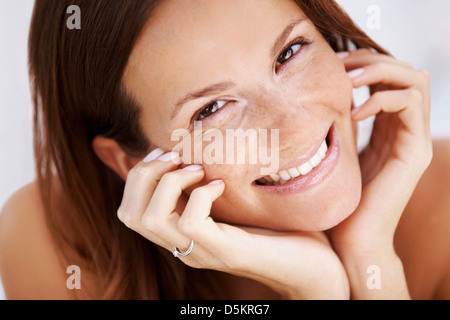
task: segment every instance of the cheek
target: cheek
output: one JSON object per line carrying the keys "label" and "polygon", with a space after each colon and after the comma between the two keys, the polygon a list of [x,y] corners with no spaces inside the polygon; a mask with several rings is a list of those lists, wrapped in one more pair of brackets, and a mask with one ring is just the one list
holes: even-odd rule
{"label": "cheek", "polygon": [[[323,84],[323,92],[326,92],[326,97],[327,99],[336,111],[342,114],[349,114],[351,110],[353,93],[353,86],[351,81],[346,72],[343,64],[339,60],[324,70],[321,81]],[[332,103],[330,102],[335,101]]]}
{"label": "cheek", "polygon": [[298,63],[293,66],[287,75],[286,80],[286,90],[292,93],[302,96],[302,100],[330,107],[335,111],[342,114],[346,114],[350,113],[352,100],[352,83],[346,72],[344,65],[332,50],[321,48],[325,53],[317,53],[317,51],[308,53],[309,57],[307,63]]}

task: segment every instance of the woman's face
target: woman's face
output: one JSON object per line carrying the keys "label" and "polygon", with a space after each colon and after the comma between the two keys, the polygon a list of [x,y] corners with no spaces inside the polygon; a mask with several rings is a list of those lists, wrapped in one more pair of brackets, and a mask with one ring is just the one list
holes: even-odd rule
{"label": "woman's face", "polygon": [[[212,214],[216,220],[280,230],[325,230],[338,224],[352,213],[360,200],[361,181],[354,132],[350,114],[352,103],[352,86],[342,62],[293,0],[278,0],[208,0],[184,1],[166,0],[158,7],[146,25],[131,55],[123,78],[126,89],[134,96],[143,108],[141,123],[146,135],[153,145],[169,151],[181,142],[170,139],[176,129],[186,129],[193,141],[200,127],[203,133],[211,129],[222,132],[225,140],[227,130],[255,130],[266,129],[269,139],[274,129],[278,130],[278,166],[275,171],[283,181],[275,183],[264,181],[261,169],[267,165],[249,160],[252,150],[246,150],[246,164],[225,162],[221,164],[203,164],[206,174],[203,183],[222,178],[226,185],[224,193],[213,205]],[[328,146],[328,152],[320,151],[324,139]],[[204,150],[210,142],[202,142]],[[269,140],[269,148],[276,143]],[[223,141],[224,148],[229,141]]]}

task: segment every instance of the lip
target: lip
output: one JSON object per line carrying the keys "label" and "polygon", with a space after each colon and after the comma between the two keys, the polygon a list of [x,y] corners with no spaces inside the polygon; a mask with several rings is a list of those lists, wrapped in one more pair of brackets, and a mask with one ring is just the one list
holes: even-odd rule
{"label": "lip", "polygon": [[[326,156],[319,165],[306,175],[297,177],[282,185],[273,186],[259,185],[254,182],[253,180],[252,185],[263,191],[282,194],[291,193],[300,193],[308,190],[319,184],[327,178],[338,164],[340,149],[338,137],[334,124],[333,124],[326,136],[319,142],[321,143],[328,136],[328,150]],[[279,171],[285,170],[294,167],[298,166],[304,163],[315,154],[320,146],[320,143],[317,148],[313,149],[307,154],[283,167]]]}

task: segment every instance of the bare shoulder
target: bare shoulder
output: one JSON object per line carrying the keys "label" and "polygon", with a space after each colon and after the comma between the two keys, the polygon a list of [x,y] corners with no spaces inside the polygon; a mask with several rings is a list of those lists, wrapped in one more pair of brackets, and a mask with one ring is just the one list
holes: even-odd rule
{"label": "bare shoulder", "polygon": [[419,299],[450,299],[450,241],[450,140],[434,141],[434,153],[432,162],[420,181],[402,217],[396,235],[396,246],[398,253],[404,264],[406,274],[412,297]]}
{"label": "bare shoulder", "polygon": [[37,183],[33,182],[21,188],[12,195],[5,204],[0,215],[0,272],[7,299],[71,299],[71,294],[65,285],[68,276],[60,265],[59,260],[46,225],[43,208],[40,198]]}

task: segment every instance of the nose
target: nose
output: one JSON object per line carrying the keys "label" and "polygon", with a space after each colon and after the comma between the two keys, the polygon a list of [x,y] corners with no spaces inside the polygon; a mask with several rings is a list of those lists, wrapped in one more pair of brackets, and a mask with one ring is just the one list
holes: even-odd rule
{"label": "nose", "polygon": [[272,84],[273,85],[258,86],[249,93],[248,106],[252,115],[252,119],[262,128],[271,128],[280,129],[280,131],[287,131],[297,129],[310,121],[312,116],[312,110],[308,106],[307,102],[302,99],[301,93],[292,93],[285,89]]}
{"label": "nose", "polygon": [[318,120],[315,115],[313,103],[306,98],[304,99],[300,92],[290,92],[285,88],[281,88],[275,85],[269,85],[263,86],[259,85],[249,95],[248,108],[251,113],[250,117],[252,123],[250,125],[255,128],[274,129],[278,129],[279,135],[279,144],[280,150],[291,148],[293,143],[304,143],[308,140],[308,136],[314,131],[314,127]]}

